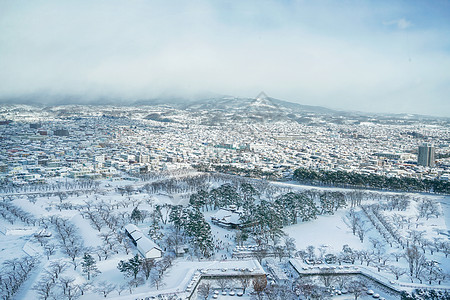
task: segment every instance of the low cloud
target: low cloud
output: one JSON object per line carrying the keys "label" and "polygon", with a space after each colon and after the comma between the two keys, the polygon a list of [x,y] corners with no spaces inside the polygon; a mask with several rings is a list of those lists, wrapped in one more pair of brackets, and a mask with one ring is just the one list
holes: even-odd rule
{"label": "low cloud", "polygon": [[[392,112],[405,112],[450,115],[448,100],[450,76],[450,57],[445,33],[448,28],[418,28],[409,17],[395,18],[405,16],[403,7],[392,7],[389,1],[383,2],[383,9],[377,10],[368,4],[353,5],[330,1],[326,5],[314,2],[249,1],[244,3],[220,1],[119,1],[36,1],[31,4],[20,1],[1,2],[0,10],[0,98],[15,98],[29,95],[42,94],[56,97],[68,95],[85,99],[99,98],[142,99],[168,95],[192,97],[209,93],[251,97],[263,90],[273,97],[306,104],[320,105],[340,109]],[[395,20],[383,25],[382,20]]]}

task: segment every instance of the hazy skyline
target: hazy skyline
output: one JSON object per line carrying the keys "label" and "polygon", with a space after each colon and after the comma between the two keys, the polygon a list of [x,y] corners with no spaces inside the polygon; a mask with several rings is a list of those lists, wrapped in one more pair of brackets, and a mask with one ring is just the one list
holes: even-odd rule
{"label": "hazy skyline", "polygon": [[0,1],[0,98],[4,99],[40,94],[56,97],[70,95],[81,99],[106,98],[138,99],[177,96],[195,97],[206,94],[220,94],[254,98],[262,90],[272,97],[302,104],[323,106],[335,109],[356,110],[371,112],[416,113],[450,117],[450,1],[114,1]]}

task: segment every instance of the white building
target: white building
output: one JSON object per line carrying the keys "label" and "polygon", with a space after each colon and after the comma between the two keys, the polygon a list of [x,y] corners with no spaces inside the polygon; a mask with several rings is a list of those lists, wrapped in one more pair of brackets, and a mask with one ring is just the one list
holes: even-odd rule
{"label": "white building", "polygon": [[144,235],[141,231],[136,225],[132,224],[125,225],[125,230],[128,236],[132,239],[133,243],[137,246],[137,249],[141,255],[145,258],[151,259],[158,258],[162,257],[162,249],[155,243]]}

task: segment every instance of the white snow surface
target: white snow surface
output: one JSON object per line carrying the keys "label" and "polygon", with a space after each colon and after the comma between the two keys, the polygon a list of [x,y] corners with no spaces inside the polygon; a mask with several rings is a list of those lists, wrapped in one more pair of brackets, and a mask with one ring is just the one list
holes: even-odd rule
{"label": "white snow surface", "polygon": [[[133,290],[133,295],[124,289],[119,297],[117,290],[110,293],[108,299],[135,299],[163,293],[183,291],[199,269],[209,269],[220,274],[230,272],[235,268],[245,268],[254,269],[264,272],[254,260],[231,260],[231,254],[236,245],[234,239],[234,231],[211,224],[211,229],[216,246],[213,261],[199,261],[192,257],[177,258],[163,276],[163,284],[158,291],[147,283]],[[357,250],[371,248],[370,238],[384,239],[372,225],[362,244],[342,219],[348,209],[340,209],[333,215],[320,216],[315,220],[285,227],[283,231],[296,240],[297,250],[304,249],[311,244],[317,249],[321,247],[326,248],[326,253],[336,253],[342,250],[343,244]],[[30,254],[39,256],[40,263],[16,295],[14,299],[37,299],[37,294],[32,288],[51,262],[62,260],[69,263],[69,259],[59,250],[47,260],[40,245],[33,237],[33,233],[42,229],[37,223],[36,226],[28,225],[17,219],[12,225],[0,216],[0,264],[9,259],[19,258]],[[71,196],[63,201],[75,205],[83,205],[87,202],[97,203],[101,201],[113,204],[125,201],[131,202],[128,207],[118,205],[115,212],[130,213],[134,207],[151,212],[156,204],[187,204],[190,194],[153,194],[139,193],[121,196],[113,187],[134,183],[119,181],[107,183],[112,186],[103,190],[103,194],[91,195]],[[83,218],[79,210],[57,209],[60,200],[55,196],[38,197],[35,204],[27,201],[26,197],[17,197],[11,202],[37,219],[54,215],[66,218],[76,227],[86,246],[92,249],[102,245],[99,234],[109,231],[107,227],[102,228],[101,232],[93,228],[88,219]],[[425,194],[411,194],[417,196],[426,197],[440,204],[443,215],[438,218],[419,219],[416,230],[424,231],[427,238],[440,238],[447,241],[449,236],[441,233],[449,233],[450,219],[450,197]],[[122,250],[117,254],[113,254],[106,260],[98,261],[97,255],[94,254],[100,274],[90,281],[94,284],[105,281],[118,285],[125,285],[127,281],[117,267],[118,261],[130,259],[138,251],[134,247],[128,256]],[[70,263],[62,275],[74,277],[77,282],[86,282],[86,277],[81,272],[80,265],[75,271]],[[395,213],[408,217],[415,216],[417,203],[412,202],[410,208],[403,212],[391,211],[382,211],[386,217],[390,217]],[[433,258],[440,262],[440,266],[445,272],[450,273],[450,259],[446,259],[442,253],[436,253]],[[323,189],[318,187],[312,187],[287,183],[274,183],[278,185],[288,187],[294,190],[309,189]],[[102,295],[91,290],[79,299],[105,299]],[[401,259],[398,263],[391,260],[388,264],[407,268],[405,259]],[[405,251],[395,245],[393,248],[387,247],[387,253]],[[210,223],[210,217],[217,211],[204,211],[205,219]],[[58,244],[55,233],[50,226],[49,230],[53,235],[50,240]],[[148,232],[148,223],[138,225],[144,232]],[[393,280],[393,274],[382,272],[388,279]],[[408,282],[409,278],[404,274],[399,281]],[[220,299],[236,298],[231,296],[220,296]],[[254,244],[251,238],[246,244]],[[213,187],[221,184],[212,182]],[[427,258],[432,258],[427,250]],[[342,189],[327,188],[331,190],[344,190]],[[408,229],[403,228],[405,236]],[[135,186],[143,186],[141,182]],[[379,192],[389,194],[389,192]],[[337,299],[347,299],[342,297]]]}

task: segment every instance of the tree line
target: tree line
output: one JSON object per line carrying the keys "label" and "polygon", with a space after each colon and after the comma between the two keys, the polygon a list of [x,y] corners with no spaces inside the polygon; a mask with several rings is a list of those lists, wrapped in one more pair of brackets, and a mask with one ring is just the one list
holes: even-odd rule
{"label": "tree line", "polygon": [[441,194],[450,194],[450,182],[441,180],[421,179],[405,177],[390,177],[382,175],[372,174],[362,174],[353,172],[337,171],[314,170],[302,168],[299,168],[294,171],[294,179],[300,182],[310,184],[317,184],[335,186],[342,186],[347,187],[349,186],[365,188],[382,189],[398,191],[421,192],[429,192]]}
{"label": "tree line", "polygon": [[262,197],[261,192],[251,184],[247,182],[243,182],[237,186],[227,183],[221,185],[208,191],[203,189],[191,194],[189,202],[191,206],[198,210],[214,210],[232,205],[234,205],[239,208],[241,227],[242,232],[238,236],[247,237],[251,234],[259,245],[269,245],[269,241],[275,245],[284,234],[282,230],[283,227],[311,220],[322,214],[333,214],[337,210],[347,206],[347,202],[350,202],[352,206],[359,204],[360,200],[356,200],[353,198],[362,198],[362,194],[358,196],[354,193],[346,193],[338,191],[327,191],[307,190],[299,192],[285,191],[269,191],[269,189],[265,189],[265,197]]}

